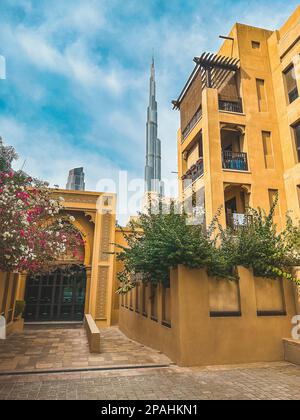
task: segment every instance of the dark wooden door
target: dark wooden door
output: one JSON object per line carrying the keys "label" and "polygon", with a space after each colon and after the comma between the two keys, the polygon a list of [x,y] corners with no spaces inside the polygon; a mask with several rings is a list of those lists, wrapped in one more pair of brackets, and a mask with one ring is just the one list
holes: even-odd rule
{"label": "dark wooden door", "polygon": [[37,275],[31,276],[27,279],[25,297],[26,304],[25,313],[25,322],[32,322],[70,321],[82,321],[84,314],[86,283],[86,273],[84,267],[80,266],[72,266],[67,268],[59,268],[53,272],[43,275]]}

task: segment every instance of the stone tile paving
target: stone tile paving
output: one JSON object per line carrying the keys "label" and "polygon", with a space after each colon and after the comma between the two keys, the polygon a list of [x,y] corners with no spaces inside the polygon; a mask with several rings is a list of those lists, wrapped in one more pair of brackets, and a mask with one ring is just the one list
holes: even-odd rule
{"label": "stone tile paving", "polygon": [[138,400],[158,400],[162,399],[173,400],[182,400],[187,399],[198,400],[244,400],[248,399],[277,400],[300,400],[300,367],[285,363],[275,363],[267,365],[252,365],[246,366],[206,369],[187,369],[171,366],[167,368],[139,369],[122,371],[73,373],[41,375],[26,375],[14,377],[0,377],[0,400],[26,399],[39,400],[73,399],[108,400],[125,400],[129,399]]}
{"label": "stone tile paving", "polygon": [[21,372],[25,371],[62,370],[88,368],[131,366],[132,365],[166,365],[170,364],[170,360],[162,354],[130,340],[121,333],[118,328],[100,329],[101,335],[101,354],[90,354],[85,331],[81,326],[44,327],[38,326],[30,326],[25,329],[24,333],[10,335],[7,340],[0,341],[0,373],[12,372],[13,371]]}

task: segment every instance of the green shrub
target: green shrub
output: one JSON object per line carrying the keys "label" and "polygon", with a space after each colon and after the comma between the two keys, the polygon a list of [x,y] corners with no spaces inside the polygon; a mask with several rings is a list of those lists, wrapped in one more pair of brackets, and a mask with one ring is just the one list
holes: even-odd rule
{"label": "green shrub", "polygon": [[23,301],[17,300],[15,304],[15,308],[14,317],[17,318],[22,317],[23,313],[24,313],[26,304],[25,301]]}
{"label": "green shrub", "polygon": [[124,263],[124,270],[118,274],[120,285],[118,293],[126,293],[135,286],[134,276],[138,275],[144,282],[168,284],[170,269],[181,265],[191,268],[206,268],[209,275],[233,280],[238,278],[237,267],[242,266],[253,270],[255,276],[271,278],[283,277],[300,284],[299,280],[293,277],[292,272],[293,267],[300,264],[300,225],[295,227],[288,216],[285,230],[279,233],[273,220],[278,198],[267,215],[263,210],[249,208],[246,213],[244,225],[231,229],[223,229],[219,222],[221,209],[217,213],[208,229],[201,225],[189,225],[186,213],[177,214],[172,205],[170,214],[164,214],[161,210],[154,214],[140,214],[137,222],[130,223],[131,233],[122,232],[127,242],[127,246],[116,245],[122,250],[118,253],[118,259]]}

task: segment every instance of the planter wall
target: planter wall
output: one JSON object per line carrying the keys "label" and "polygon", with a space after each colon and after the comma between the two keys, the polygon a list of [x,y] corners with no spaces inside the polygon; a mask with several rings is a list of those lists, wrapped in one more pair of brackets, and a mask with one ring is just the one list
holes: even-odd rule
{"label": "planter wall", "polygon": [[166,327],[163,321],[163,297],[162,288],[158,287],[158,318],[155,322],[151,317],[151,304],[148,297],[147,303],[148,307],[147,317],[121,305],[119,325],[121,330],[131,338],[161,351],[168,355],[173,361],[182,366],[195,366],[277,361],[284,360],[284,355],[282,339],[291,337],[292,318],[296,313],[295,300],[293,284],[286,281],[269,283],[266,279],[255,279],[251,271],[239,267],[240,283],[235,283],[225,280],[210,279],[204,270],[190,270],[179,265],[178,269],[172,271],[170,295],[171,299],[170,311],[171,327]]}

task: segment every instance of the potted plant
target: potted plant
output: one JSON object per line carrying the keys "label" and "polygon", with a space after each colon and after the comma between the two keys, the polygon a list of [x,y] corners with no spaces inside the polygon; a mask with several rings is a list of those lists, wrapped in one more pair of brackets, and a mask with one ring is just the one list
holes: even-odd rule
{"label": "potted plant", "polygon": [[15,327],[14,325],[14,330],[18,332],[22,332],[24,327],[24,323],[23,314],[24,313],[26,304],[25,301],[19,300],[17,300],[15,304],[14,319]]}

